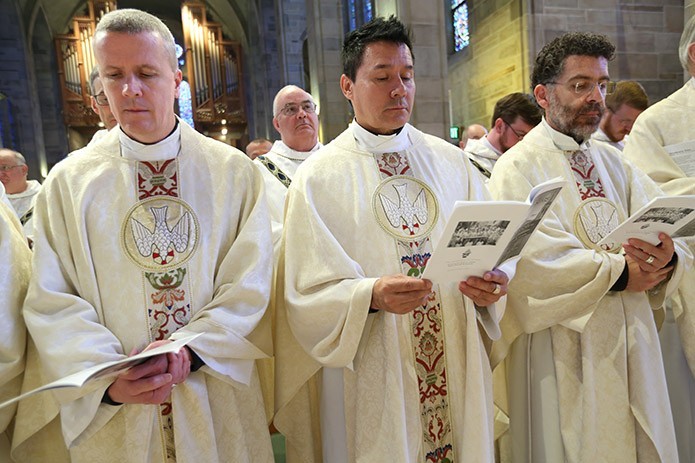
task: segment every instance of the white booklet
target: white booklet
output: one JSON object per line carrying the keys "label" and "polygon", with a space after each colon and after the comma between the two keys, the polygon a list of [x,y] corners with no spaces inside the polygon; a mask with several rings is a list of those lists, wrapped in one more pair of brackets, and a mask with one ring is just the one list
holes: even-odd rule
{"label": "white booklet", "polygon": [[509,259],[519,255],[531,235],[537,228],[556,197],[567,182],[563,179],[558,177],[542,183],[532,189],[526,202],[514,201],[457,201],[445,226],[443,234],[427,264],[423,277],[437,283],[442,282],[461,281],[471,276],[480,276]]}
{"label": "white booklet", "polygon": [[657,245],[660,241],[658,237],[659,233],[663,232],[674,238],[679,238],[695,236],[695,195],[684,195],[680,196],[661,196],[655,198],[636,212],[602,239],[598,244],[613,243],[625,243],[630,238],[637,238],[652,244]]}
{"label": "white booklet", "polygon": [[37,393],[49,390],[61,388],[79,388],[92,381],[103,378],[114,376],[128,369],[144,362],[149,358],[162,354],[178,352],[183,347],[204,333],[197,333],[177,340],[120,360],[112,361],[99,364],[49,383],[40,387],[24,393],[14,398],[0,404],[0,409]]}
{"label": "white booklet", "polygon": [[695,176],[695,140],[692,140],[673,145],[665,146],[664,149],[668,152],[672,159],[687,176],[691,177]]}

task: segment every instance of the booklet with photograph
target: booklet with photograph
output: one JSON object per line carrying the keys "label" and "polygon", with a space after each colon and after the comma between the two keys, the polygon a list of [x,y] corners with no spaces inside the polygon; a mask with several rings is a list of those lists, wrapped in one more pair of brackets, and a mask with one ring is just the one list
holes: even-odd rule
{"label": "booklet with photograph", "polygon": [[536,229],[566,182],[558,177],[540,184],[532,189],[526,202],[512,201],[457,201],[444,229],[443,235],[428,262],[422,277],[436,282],[461,281],[471,276],[480,276],[509,259],[519,255],[531,235]]}
{"label": "booklet with photograph", "polygon": [[660,242],[658,235],[663,232],[674,238],[690,237],[695,236],[695,195],[684,195],[680,196],[661,196],[655,198],[631,216],[602,239],[598,244],[615,243],[625,243],[630,238],[637,238],[655,245]]}
{"label": "booklet with photograph", "polygon": [[45,385],[22,394],[14,398],[0,404],[0,409],[34,394],[49,390],[68,387],[79,388],[92,381],[103,378],[114,376],[128,369],[144,362],[149,358],[163,354],[177,352],[183,347],[204,333],[197,333],[177,340],[120,360],[112,361],[99,364],[52,382]]}

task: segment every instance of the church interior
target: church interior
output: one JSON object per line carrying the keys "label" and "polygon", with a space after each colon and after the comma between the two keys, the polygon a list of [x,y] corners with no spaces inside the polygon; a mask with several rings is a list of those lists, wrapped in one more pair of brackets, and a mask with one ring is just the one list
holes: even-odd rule
{"label": "church interior", "polygon": [[551,39],[569,30],[603,33],[616,45],[617,53],[609,68],[612,80],[637,80],[646,90],[651,102],[656,102],[682,86],[685,76],[676,52],[684,23],[695,11],[694,0],[240,0],[140,0],[0,0],[0,145],[23,153],[29,166],[29,177],[42,181],[52,166],[74,150],[86,145],[93,133],[100,129],[98,116],[91,110],[88,77],[95,64],[90,40],[100,16],[114,8],[140,8],[160,17],[172,31],[180,50],[179,62],[185,81],[176,109],[181,118],[203,133],[242,149],[254,138],[278,139],[272,124],[272,98],[279,89],[288,84],[297,85],[312,93],[320,109],[320,140],[325,144],[342,131],[352,118],[350,105],[340,92],[340,51],[343,35],[375,16],[396,15],[410,27],[413,37],[417,94],[411,121],[417,128],[456,143],[456,128],[476,123],[488,125],[496,100],[510,92],[531,92],[529,74],[537,51]]}

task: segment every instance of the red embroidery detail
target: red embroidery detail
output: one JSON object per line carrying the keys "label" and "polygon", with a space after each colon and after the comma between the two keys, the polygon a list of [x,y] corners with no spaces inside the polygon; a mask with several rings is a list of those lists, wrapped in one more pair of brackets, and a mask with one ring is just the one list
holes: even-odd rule
{"label": "red embroidery detail", "polygon": [[171,159],[161,162],[157,161],[153,162],[146,162],[142,161],[138,163],[138,183],[139,199],[141,200],[152,196],[165,195],[178,197],[178,189],[177,166],[176,159]]}
{"label": "red embroidery detail", "polygon": [[569,159],[571,168],[574,174],[576,183],[581,199],[584,200],[593,197],[605,197],[601,180],[599,176],[590,154],[582,151],[573,152]]}

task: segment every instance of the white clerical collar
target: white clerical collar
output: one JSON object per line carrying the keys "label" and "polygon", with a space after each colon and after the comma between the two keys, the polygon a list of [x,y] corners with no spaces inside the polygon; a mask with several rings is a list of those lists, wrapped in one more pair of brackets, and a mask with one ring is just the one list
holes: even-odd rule
{"label": "white clerical collar", "polygon": [[315,146],[309,151],[303,152],[294,150],[290,148],[281,140],[274,141],[271,151],[281,156],[291,160],[299,161],[303,161],[307,159],[310,155],[316,151],[322,146],[318,141]]}
{"label": "white clerical collar", "polygon": [[154,144],[144,144],[134,140],[121,130],[119,132],[119,140],[121,148],[121,154],[124,158],[142,161],[163,161],[176,157],[180,151],[181,145],[180,136],[181,138],[181,124],[178,120],[176,128],[168,137]]}
{"label": "white clerical collar", "polygon": [[411,144],[408,132],[409,125],[407,123],[399,133],[391,135],[376,135],[361,127],[355,119],[350,125],[357,145],[362,150],[371,153],[376,153],[397,152],[402,151],[410,147]]}
{"label": "white clerical collar", "polygon": [[580,146],[573,138],[556,130],[546,121],[544,116],[541,123],[543,125],[551,139],[557,148],[564,151],[573,152],[580,150],[588,149],[590,144],[588,139],[584,141]]}
{"label": "white clerical collar", "polygon": [[695,76],[693,77],[691,77],[688,83],[689,83],[692,88],[695,89]]}
{"label": "white clerical collar", "polygon": [[490,150],[495,155],[488,153],[482,153],[482,156],[490,159],[494,159],[497,160],[502,154],[496,147],[489,142],[488,137],[487,135],[480,139],[481,144],[482,144]]}

